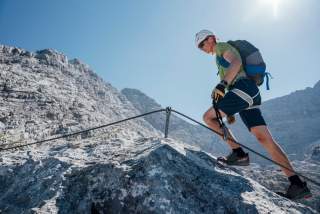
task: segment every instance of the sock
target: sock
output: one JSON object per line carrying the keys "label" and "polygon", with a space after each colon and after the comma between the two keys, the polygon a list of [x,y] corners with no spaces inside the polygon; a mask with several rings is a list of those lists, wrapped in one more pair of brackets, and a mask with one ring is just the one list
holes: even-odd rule
{"label": "sock", "polygon": [[240,146],[239,148],[233,149],[234,150],[232,151],[236,153],[238,157],[244,157],[246,154]]}
{"label": "sock", "polygon": [[288,180],[292,183],[290,184],[295,184],[299,186],[303,186],[303,182],[301,180],[298,175],[294,175],[289,177],[288,176]]}

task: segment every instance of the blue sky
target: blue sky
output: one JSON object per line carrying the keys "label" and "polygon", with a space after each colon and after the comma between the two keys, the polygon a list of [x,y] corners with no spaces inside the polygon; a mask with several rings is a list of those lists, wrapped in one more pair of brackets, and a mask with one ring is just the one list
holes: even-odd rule
{"label": "blue sky", "polygon": [[198,119],[202,119],[202,114],[211,104],[210,96],[212,88],[218,83],[217,71],[213,57],[200,52],[194,45],[194,36],[196,32],[204,28],[214,31],[221,41],[233,39],[247,39],[259,48],[267,64],[267,68],[274,78],[271,82],[271,91],[266,91],[264,86],[260,87],[264,100],[285,95],[297,90],[312,87],[320,78],[320,70],[318,65],[320,58],[320,0],[227,0],[223,1],[209,0],[194,1],[176,0],[130,0],[125,1],[97,0],[86,1],[66,0],[47,1],[43,0],[0,0],[0,43],[5,45],[16,46],[32,51],[48,48],[52,48],[67,55],[69,59],[78,58],[87,64],[105,80],[120,90],[125,87],[138,89],[150,96],[163,106],[171,106]]}

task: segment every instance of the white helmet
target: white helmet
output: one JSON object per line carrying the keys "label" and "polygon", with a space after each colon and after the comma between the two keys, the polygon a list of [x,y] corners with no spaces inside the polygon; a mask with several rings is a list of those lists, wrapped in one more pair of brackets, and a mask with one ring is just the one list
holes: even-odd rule
{"label": "white helmet", "polygon": [[199,47],[199,44],[203,41],[209,36],[214,36],[213,32],[212,32],[208,30],[203,30],[199,31],[197,34],[196,32],[195,40],[196,46]]}

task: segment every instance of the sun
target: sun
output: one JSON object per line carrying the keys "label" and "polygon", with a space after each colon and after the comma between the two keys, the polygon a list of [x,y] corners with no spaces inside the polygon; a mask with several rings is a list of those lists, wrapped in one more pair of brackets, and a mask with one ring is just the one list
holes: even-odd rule
{"label": "sun", "polygon": [[266,6],[264,7],[270,6],[272,7],[273,15],[274,18],[277,18],[278,17],[279,9],[279,5],[281,1],[282,0],[259,0],[259,2],[261,5],[262,6]]}
{"label": "sun", "polygon": [[247,11],[243,16],[243,22],[253,21],[257,21],[258,19],[266,21],[267,20],[271,20],[275,22],[277,22],[281,19],[288,17],[289,13],[291,13],[293,8],[297,8],[300,1],[302,0],[250,0],[246,6],[247,10]]}

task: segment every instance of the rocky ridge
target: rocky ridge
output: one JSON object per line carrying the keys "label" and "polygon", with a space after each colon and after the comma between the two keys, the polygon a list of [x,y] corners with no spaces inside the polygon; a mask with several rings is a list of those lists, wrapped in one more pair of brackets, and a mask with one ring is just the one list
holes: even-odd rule
{"label": "rocky ridge", "polygon": [[[226,168],[219,168],[214,157],[196,148],[172,139],[162,139],[163,135],[144,119],[136,119],[122,124],[99,130],[38,145],[34,145],[13,150],[1,151],[0,168],[0,211],[6,213],[184,213],[213,213],[265,213],[269,212],[288,213],[316,213],[316,211],[304,205],[287,200],[271,192],[239,171]],[[49,49],[33,53],[14,47],[0,46],[0,64],[2,87],[0,100],[1,148],[53,137],[120,120],[140,113],[121,93],[100,78],[87,66],[76,60],[69,60],[62,54]]]}

